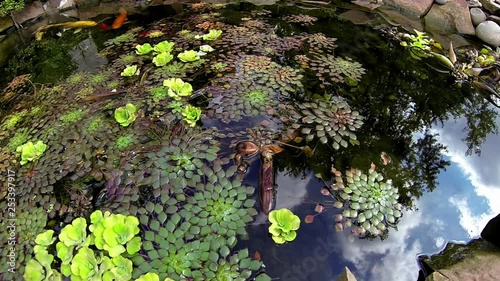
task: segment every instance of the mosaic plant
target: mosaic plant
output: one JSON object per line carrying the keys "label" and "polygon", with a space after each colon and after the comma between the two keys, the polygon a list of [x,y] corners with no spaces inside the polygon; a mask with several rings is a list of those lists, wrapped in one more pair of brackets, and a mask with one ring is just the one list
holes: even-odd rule
{"label": "mosaic plant", "polygon": [[[35,237],[45,229],[47,222],[47,211],[40,207],[28,207],[28,205],[18,205],[18,212],[11,216],[9,210],[14,210],[7,207],[7,201],[3,201],[0,204],[2,208],[2,218],[0,224],[3,230],[0,234],[0,252],[2,255],[0,258],[1,263],[0,267],[4,280],[23,280],[22,276],[24,273],[24,267],[27,261],[33,257],[33,248],[36,244]],[[15,272],[8,271],[9,268],[14,268]],[[12,246],[14,246],[14,252],[11,251]]]}
{"label": "mosaic plant", "polygon": [[294,113],[291,117],[294,123],[290,127],[298,129],[308,142],[317,137],[321,143],[327,143],[331,144],[333,148],[337,150],[341,147],[347,147],[349,142],[354,145],[359,145],[355,132],[363,125],[363,118],[357,111],[353,111],[348,104],[340,100],[335,100],[329,103],[325,101],[318,101],[307,103],[297,104],[298,111]]}
{"label": "mosaic plant", "polygon": [[337,229],[342,229],[345,224],[354,224],[355,226],[353,233],[359,236],[383,236],[389,226],[394,226],[402,215],[402,206],[398,201],[399,195],[398,188],[392,185],[392,180],[388,179],[384,181],[383,175],[375,171],[375,167],[372,163],[372,166],[365,175],[361,170],[355,168],[345,171],[344,177],[340,171],[333,168],[332,172],[335,176],[335,183],[331,185],[331,189],[338,192],[338,201],[334,202],[334,207],[343,209],[342,215],[337,215]]}
{"label": "mosaic plant", "polygon": [[317,77],[322,81],[327,82],[326,79],[334,83],[340,83],[344,82],[349,83],[355,83],[360,81],[362,76],[365,72],[365,70],[361,64],[347,57],[346,58],[336,57],[332,55],[318,55],[313,58],[309,63],[309,68],[315,72]]}

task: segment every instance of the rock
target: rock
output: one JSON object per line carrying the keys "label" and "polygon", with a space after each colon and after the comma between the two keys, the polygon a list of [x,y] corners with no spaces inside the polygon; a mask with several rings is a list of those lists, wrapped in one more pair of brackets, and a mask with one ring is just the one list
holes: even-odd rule
{"label": "rock", "polygon": [[424,16],[426,31],[446,34],[459,33],[469,35],[474,35],[475,32],[466,0],[453,0],[444,5],[433,5],[430,11]]}
{"label": "rock", "polygon": [[483,239],[494,245],[498,247],[500,247],[500,214],[490,220],[480,234]]}
{"label": "rock", "polygon": [[353,274],[349,269],[348,267],[345,267],[343,272],[339,277],[337,280],[338,281],[357,281],[356,277]]}
{"label": "rock", "polygon": [[432,274],[425,279],[426,281],[457,280],[479,281],[490,280],[497,280],[500,275],[500,250],[482,239],[475,239],[465,245],[461,244],[448,243],[443,251],[436,255],[428,257],[419,257],[434,269],[434,274]]}
{"label": "rock", "polygon": [[470,11],[471,18],[473,25],[477,26],[478,25],[486,20],[486,14],[479,8],[471,8]]}
{"label": "rock", "polygon": [[421,0],[417,1],[413,0],[386,0],[385,3],[388,6],[396,8],[401,11],[405,14],[418,17],[421,17],[427,13],[431,7],[434,1],[435,0]]}
{"label": "rock", "polygon": [[14,19],[17,23],[21,24],[29,20],[31,20],[37,18],[41,15],[45,13],[45,10],[42,3],[40,1],[36,1],[26,5],[23,9],[15,13],[14,14]]}
{"label": "rock", "polygon": [[478,38],[479,38],[484,42],[495,47],[496,47],[500,46],[500,26],[496,23],[492,21],[486,21],[479,24],[476,28],[476,34]]}
{"label": "rock", "polygon": [[491,13],[495,13],[500,10],[500,4],[496,3],[495,0],[480,0],[481,3],[485,9]]}
{"label": "rock", "polygon": [[356,10],[349,10],[339,15],[340,18],[346,19],[357,25],[362,25],[369,24],[373,18],[373,14],[368,14],[362,11]]}
{"label": "rock", "polygon": [[2,32],[9,28],[13,26],[13,23],[10,17],[9,16],[5,16],[7,17],[0,18],[0,32]]}
{"label": "rock", "polygon": [[435,0],[435,3],[442,5],[448,2],[448,0]]}

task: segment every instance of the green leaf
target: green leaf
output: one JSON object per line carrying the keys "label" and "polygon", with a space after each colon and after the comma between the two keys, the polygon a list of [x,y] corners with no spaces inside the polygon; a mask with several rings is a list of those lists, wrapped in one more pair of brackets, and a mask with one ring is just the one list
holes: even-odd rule
{"label": "green leaf", "polygon": [[146,44],[138,45],[136,47],[136,53],[140,55],[145,55],[149,53],[153,50],[152,46],[148,43],[144,43]]}

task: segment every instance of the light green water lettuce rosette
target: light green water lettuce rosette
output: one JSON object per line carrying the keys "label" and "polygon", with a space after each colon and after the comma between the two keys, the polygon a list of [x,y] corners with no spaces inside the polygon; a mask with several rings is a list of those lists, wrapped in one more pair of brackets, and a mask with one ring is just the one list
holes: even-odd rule
{"label": "light green water lettuce rosette", "polygon": [[126,106],[117,108],[115,111],[114,116],[115,114],[115,120],[122,126],[126,127],[130,125],[131,123],[135,121],[136,117],[135,113],[136,111],[136,107],[132,104],[128,103]]}
{"label": "light green water lettuce rosette", "polygon": [[296,230],[298,230],[300,226],[300,218],[287,209],[282,209],[278,210],[274,210],[269,213],[269,221],[271,222],[271,226],[269,227],[269,231],[272,235],[272,239],[278,244],[282,244],[288,241],[293,241],[296,237]]}
{"label": "light green water lettuce rosette", "polygon": [[34,161],[40,158],[47,148],[47,147],[48,146],[41,141],[36,142],[38,143],[32,144],[34,143],[30,141],[18,147],[17,147],[16,151],[21,153],[21,160],[20,164],[23,165],[30,161]]}
{"label": "light green water lettuce rosette", "polygon": [[184,119],[189,126],[192,127],[196,126],[196,122],[201,119],[201,110],[200,108],[189,105],[187,105],[183,111],[182,114],[184,117]]}
{"label": "light green water lettuce rosette", "polygon": [[164,86],[168,87],[168,95],[176,100],[180,100],[182,97],[189,96],[192,94],[193,90],[192,85],[178,78],[169,78],[171,79],[164,80],[163,83]]}

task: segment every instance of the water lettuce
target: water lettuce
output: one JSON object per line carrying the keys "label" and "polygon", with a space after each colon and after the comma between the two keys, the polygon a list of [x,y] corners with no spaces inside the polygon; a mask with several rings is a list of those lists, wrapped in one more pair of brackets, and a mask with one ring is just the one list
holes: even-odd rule
{"label": "water lettuce", "polygon": [[176,100],[180,100],[181,98],[182,97],[191,95],[193,90],[192,85],[178,78],[171,78],[163,81],[163,86],[169,87],[168,88],[168,95]]}
{"label": "water lettuce", "polygon": [[212,41],[218,39],[222,34],[222,30],[215,30],[211,29],[213,30],[209,30],[209,33],[202,36],[203,40],[208,41]]}
{"label": "water lettuce", "polygon": [[269,221],[271,222],[271,226],[269,227],[269,231],[272,235],[272,239],[278,244],[282,244],[288,241],[293,241],[296,237],[296,231],[300,226],[300,218],[292,213],[290,210],[284,208],[279,210],[274,210],[269,213]]}
{"label": "water lettuce", "polygon": [[140,74],[140,70],[138,69],[136,65],[131,65],[133,66],[126,66],[126,68],[122,71],[120,75],[126,77],[130,77],[135,75],[139,75]]}
{"label": "water lettuce", "polygon": [[115,119],[119,124],[125,127],[126,127],[135,121],[136,117],[135,113],[136,111],[136,107],[132,104],[128,103],[126,106],[117,108],[114,113]]}
{"label": "water lettuce", "polygon": [[181,53],[178,54],[178,58],[183,62],[192,62],[196,61],[200,59],[199,53],[193,50],[188,50],[190,51],[185,51]]}
{"label": "water lettuce", "polygon": [[136,53],[140,55],[145,55],[153,51],[153,47],[148,43],[144,43],[146,44],[138,45],[136,47]]}
{"label": "water lettuce", "polygon": [[47,147],[48,146],[41,141],[36,142],[38,143],[33,144],[33,142],[29,141],[23,145],[16,147],[16,151],[21,153],[21,159],[20,164],[23,165],[30,161],[34,161],[40,158],[47,148]]}
{"label": "water lettuce", "polygon": [[172,52],[174,45],[174,43],[172,42],[166,41],[162,41],[154,46],[154,51],[158,53],[168,53]]}
{"label": "water lettuce", "polygon": [[161,53],[157,55],[153,58],[153,63],[157,66],[163,66],[165,65],[173,59],[173,55],[169,53]]}
{"label": "water lettuce", "polygon": [[189,105],[187,105],[184,109],[182,113],[183,117],[184,115],[184,120],[188,125],[192,127],[196,126],[196,122],[201,119],[201,110],[200,108]]}

